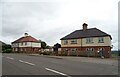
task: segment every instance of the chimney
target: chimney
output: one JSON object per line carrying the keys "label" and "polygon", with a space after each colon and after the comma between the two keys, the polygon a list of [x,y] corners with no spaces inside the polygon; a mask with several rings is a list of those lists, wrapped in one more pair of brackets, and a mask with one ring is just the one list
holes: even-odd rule
{"label": "chimney", "polygon": [[88,24],[84,23],[83,25],[83,29],[84,31],[88,29],[87,28]]}
{"label": "chimney", "polygon": [[28,37],[28,33],[24,33],[25,38],[27,35]]}

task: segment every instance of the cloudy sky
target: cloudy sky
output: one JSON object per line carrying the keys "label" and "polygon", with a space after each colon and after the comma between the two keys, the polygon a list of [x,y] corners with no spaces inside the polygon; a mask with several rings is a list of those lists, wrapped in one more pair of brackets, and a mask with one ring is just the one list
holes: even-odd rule
{"label": "cloudy sky", "polygon": [[9,44],[13,41],[24,35],[25,32],[28,32],[30,36],[31,35],[36,38],[44,41],[47,42],[48,45],[53,45],[58,42],[59,44],[60,42],[60,38],[76,30],[82,29],[82,25],[83,23],[87,23],[88,24],[88,28],[93,28],[95,27],[111,35],[113,39],[112,38],[112,43],[114,47],[113,49],[118,49],[118,4],[119,0],[1,0],[0,5],[0,29],[1,33],[0,34],[0,40],[4,41],[4,42]]}

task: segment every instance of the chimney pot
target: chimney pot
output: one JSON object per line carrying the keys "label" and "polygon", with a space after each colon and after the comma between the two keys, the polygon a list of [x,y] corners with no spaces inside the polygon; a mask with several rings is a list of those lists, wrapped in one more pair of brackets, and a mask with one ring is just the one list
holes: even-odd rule
{"label": "chimney pot", "polygon": [[28,36],[28,33],[24,33],[25,36]]}
{"label": "chimney pot", "polygon": [[84,31],[88,29],[87,28],[88,24],[84,23],[83,24],[83,29]]}

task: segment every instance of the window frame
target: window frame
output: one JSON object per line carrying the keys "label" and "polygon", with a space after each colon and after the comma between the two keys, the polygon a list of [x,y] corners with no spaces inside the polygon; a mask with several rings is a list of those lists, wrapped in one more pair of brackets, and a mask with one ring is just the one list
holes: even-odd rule
{"label": "window frame", "polygon": [[71,39],[71,44],[77,44],[77,39]]}
{"label": "window frame", "polygon": [[23,42],[21,42],[21,46],[23,46]]}
{"label": "window frame", "polygon": [[[104,37],[99,37],[98,39],[98,43],[104,43]],[[102,41],[101,42],[101,40],[102,40]]]}
{"label": "window frame", "polygon": [[25,45],[27,45],[27,42],[25,42]]}
{"label": "window frame", "polygon": [[93,40],[93,38],[91,36],[90,38],[86,38],[86,43],[94,43]]}
{"label": "window frame", "polygon": [[93,52],[94,50],[94,48],[86,48],[87,53],[88,51]]}
{"label": "window frame", "polygon": [[64,45],[67,45],[68,44],[68,40],[64,40]]}

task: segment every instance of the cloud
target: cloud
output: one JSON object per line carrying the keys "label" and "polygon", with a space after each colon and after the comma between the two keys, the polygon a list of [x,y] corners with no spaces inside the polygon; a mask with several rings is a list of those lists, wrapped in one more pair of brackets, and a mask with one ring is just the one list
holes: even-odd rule
{"label": "cloud", "polygon": [[115,48],[119,47],[115,44],[118,42],[118,29],[117,31],[118,26],[117,19],[118,17],[117,12],[118,14],[117,8],[118,0],[115,1],[113,0],[70,0],[27,0],[2,0],[1,7],[2,5],[2,19],[0,25],[2,22],[2,37],[1,37],[5,42],[9,43],[22,36],[23,36],[24,33],[27,32],[31,35],[39,39],[44,40],[50,45],[53,45],[58,42],[60,43],[60,38],[61,38],[69,33],[79,29],[82,29],[82,25],[84,22],[88,23],[89,26],[87,27],[91,28],[96,27],[107,33],[112,35],[113,39],[113,44],[117,47]]}

